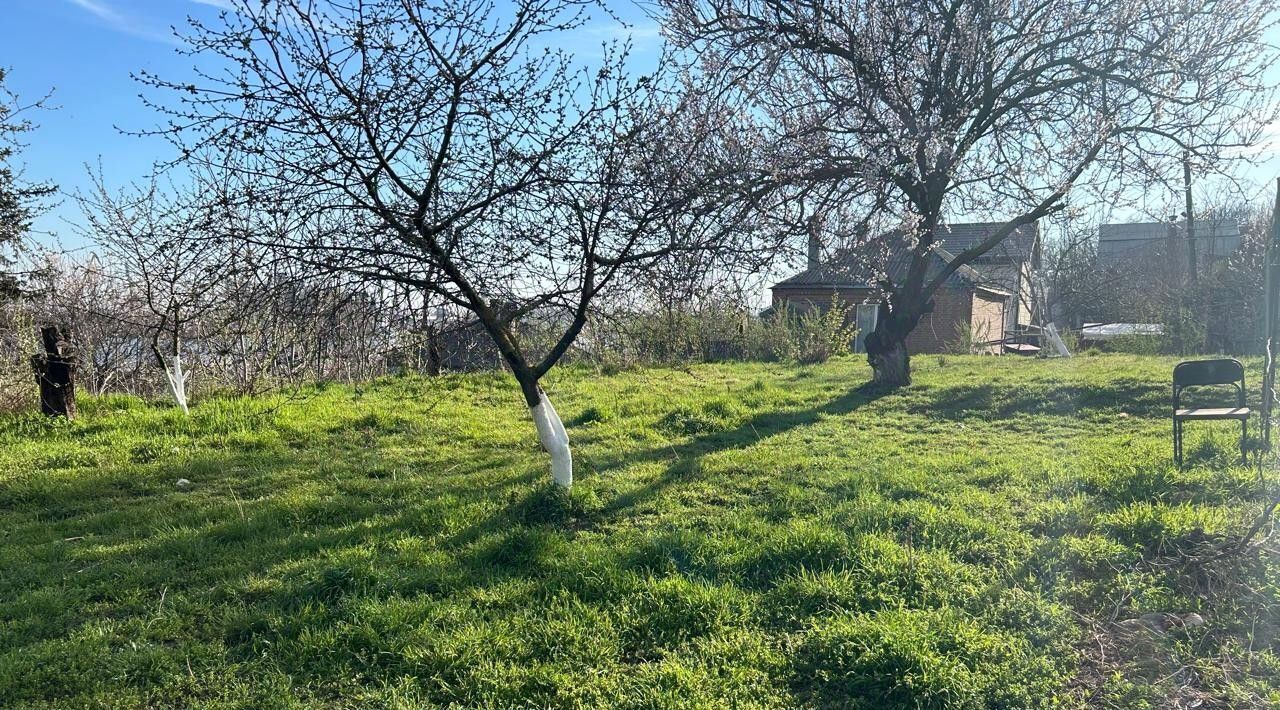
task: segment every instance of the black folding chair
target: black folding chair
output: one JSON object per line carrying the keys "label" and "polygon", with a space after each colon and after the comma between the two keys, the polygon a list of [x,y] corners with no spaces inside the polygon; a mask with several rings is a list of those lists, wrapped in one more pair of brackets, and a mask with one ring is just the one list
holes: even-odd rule
{"label": "black folding chair", "polygon": [[[1191,420],[1237,420],[1241,422],[1240,448],[1243,462],[1247,465],[1247,424],[1251,411],[1245,406],[1246,400],[1243,364],[1234,359],[1214,359],[1181,362],[1173,370],[1173,433],[1175,461],[1180,468],[1183,462],[1183,422]],[[1184,390],[1188,388],[1229,384],[1236,388],[1236,407],[1183,407],[1181,400]]]}

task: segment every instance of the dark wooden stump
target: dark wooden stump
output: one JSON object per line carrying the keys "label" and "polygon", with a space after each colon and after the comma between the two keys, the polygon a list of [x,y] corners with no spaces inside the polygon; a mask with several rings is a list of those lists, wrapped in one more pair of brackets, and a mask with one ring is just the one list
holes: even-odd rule
{"label": "dark wooden stump", "polygon": [[428,376],[439,376],[441,373],[441,357],[439,349],[439,340],[437,331],[435,325],[429,325],[427,332],[427,360],[426,367]]}
{"label": "dark wooden stump", "polygon": [[50,416],[62,416],[72,420],[76,413],[74,382],[76,357],[67,326],[47,325],[41,328],[41,339],[45,353],[32,356],[32,364],[40,391],[41,408],[43,413]]}

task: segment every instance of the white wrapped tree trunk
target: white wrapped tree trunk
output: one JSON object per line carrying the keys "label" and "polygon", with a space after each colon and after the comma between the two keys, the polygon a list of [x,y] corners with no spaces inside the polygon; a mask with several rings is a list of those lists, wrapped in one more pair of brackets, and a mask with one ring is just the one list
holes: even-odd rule
{"label": "white wrapped tree trunk", "polygon": [[189,373],[182,371],[182,366],[180,352],[175,352],[174,357],[165,365],[165,371],[172,395],[184,414],[189,414],[185,386]]}
{"label": "white wrapped tree trunk", "polygon": [[571,451],[566,431],[556,411],[545,393],[540,391],[539,396],[540,400],[539,404],[531,408],[532,414],[541,444],[551,457],[552,476],[556,484],[566,489],[570,488],[573,480]]}

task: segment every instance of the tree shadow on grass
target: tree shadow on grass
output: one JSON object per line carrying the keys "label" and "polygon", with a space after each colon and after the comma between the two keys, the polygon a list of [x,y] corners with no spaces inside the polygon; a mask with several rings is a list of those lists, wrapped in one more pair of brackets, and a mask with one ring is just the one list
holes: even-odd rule
{"label": "tree shadow on grass", "polygon": [[[791,411],[759,413],[730,428],[702,433],[683,442],[587,461],[597,475],[637,464],[665,462],[658,476],[587,511],[574,497],[563,495],[550,486],[538,486],[539,464],[531,461],[527,471],[476,487],[471,476],[487,469],[512,468],[514,453],[499,461],[490,457],[468,463],[467,469],[431,482],[427,489],[432,498],[454,497],[459,500],[506,498],[491,514],[452,532],[442,542],[445,549],[458,551],[483,538],[521,528],[538,528],[569,532],[617,520],[676,485],[698,479],[701,460],[710,455],[748,448],[763,440],[818,423],[823,417],[848,415],[889,393],[867,384],[814,406]],[[1069,416],[1119,407],[1136,416],[1162,416],[1168,411],[1159,387],[1121,382],[1113,387],[1054,386],[1037,390],[1012,390],[991,385],[913,388],[901,391],[904,409],[949,419],[1000,418],[1029,413]],[[328,530],[358,525],[363,517],[378,519],[362,529],[365,536],[404,533],[431,535],[432,517],[443,514],[429,506],[391,511],[379,504],[354,511],[320,502],[282,506],[256,527],[230,520],[214,526],[200,525],[213,540],[259,545],[260,560],[287,559],[294,531],[313,524]],[[48,522],[77,518],[89,528],[102,527],[95,519],[118,518],[162,491],[181,472],[167,467],[142,481],[123,474],[96,480],[65,479],[53,489],[32,488],[0,498],[0,513],[5,505],[38,506]],[[198,486],[230,491],[245,500],[271,498],[280,472],[304,464],[288,451],[228,453],[182,463],[182,472],[198,471]],[[303,546],[308,550],[349,537],[344,533],[331,536],[317,534]],[[501,566],[506,556],[499,550],[478,563]],[[201,514],[194,511],[171,524],[195,526]],[[374,465],[367,479],[383,479],[388,472]],[[361,478],[357,467],[344,473],[344,480]],[[111,499],[116,509],[103,511],[103,497]],[[273,505],[258,504],[261,513]],[[316,480],[303,475],[296,482]]]}
{"label": "tree shadow on grass", "polygon": [[[747,448],[765,439],[816,423],[823,417],[847,415],[889,392],[866,383],[817,406],[793,411],[760,413],[731,428],[706,432],[683,442],[623,453],[607,458],[578,456],[578,469],[588,468],[595,475],[605,475],[626,467],[655,462],[666,462],[666,466],[656,479],[621,494],[601,506],[585,509],[580,500],[549,483],[522,489],[511,496],[507,504],[486,519],[478,521],[449,537],[449,546],[460,548],[487,536],[524,526],[548,528],[570,533],[617,520],[674,485],[695,479],[702,458],[722,452]],[[536,471],[531,469],[529,480],[536,480]]]}
{"label": "tree shadow on grass", "polygon": [[1020,415],[1085,416],[1100,414],[1124,414],[1144,418],[1162,417],[1172,414],[1167,386],[1161,383],[1144,383],[1129,381],[1119,381],[1108,385],[1058,384],[1043,387],[1003,386],[995,384],[959,385],[924,390],[922,398],[907,405],[907,411],[914,414],[957,421],[976,418],[987,419],[1005,419]]}
{"label": "tree shadow on grass", "polygon": [[[154,605],[157,594],[184,595],[220,605],[289,609],[310,601],[331,601],[354,590],[384,594],[416,594],[492,583],[496,571],[516,575],[528,572],[515,542],[508,549],[460,550],[440,530],[458,523],[452,512],[488,495],[515,500],[531,486],[536,472],[500,478],[478,488],[467,473],[443,477],[423,487],[420,478],[389,480],[353,467],[334,475],[286,452],[228,452],[147,469],[100,473],[8,487],[0,502],[0,526],[10,526],[9,536],[0,536],[0,561],[23,559],[22,569],[0,578],[0,622],[11,623],[13,633],[0,633],[0,654],[66,637],[104,611],[121,621],[146,615],[138,600]],[[406,538],[437,539],[427,545],[455,558],[450,564],[415,564],[416,556],[395,550],[392,542]],[[538,525],[539,510],[525,512],[528,521],[514,526]],[[190,489],[174,487],[178,475],[193,480]],[[510,521],[518,515],[504,508],[501,518]],[[489,459],[492,469],[505,468]],[[61,600],[51,609],[47,600]]]}
{"label": "tree shadow on grass", "polygon": [[664,460],[671,461],[655,480],[618,496],[599,512],[603,518],[612,518],[656,497],[671,486],[695,476],[702,458],[713,454],[750,447],[765,439],[815,424],[824,417],[847,415],[891,392],[868,382],[816,407],[792,411],[760,413],[731,429],[708,432],[683,443],[634,452],[610,460],[593,462],[597,473],[604,473],[622,466]]}

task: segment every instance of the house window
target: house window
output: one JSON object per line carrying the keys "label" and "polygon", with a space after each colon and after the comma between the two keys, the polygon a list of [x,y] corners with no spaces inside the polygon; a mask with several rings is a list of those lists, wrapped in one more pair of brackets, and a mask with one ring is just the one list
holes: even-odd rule
{"label": "house window", "polygon": [[854,353],[866,353],[866,339],[875,328],[877,323],[879,305],[872,303],[857,304],[855,316],[857,332],[854,344]]}

